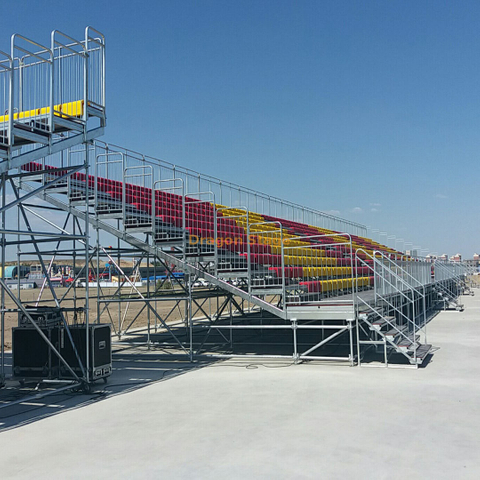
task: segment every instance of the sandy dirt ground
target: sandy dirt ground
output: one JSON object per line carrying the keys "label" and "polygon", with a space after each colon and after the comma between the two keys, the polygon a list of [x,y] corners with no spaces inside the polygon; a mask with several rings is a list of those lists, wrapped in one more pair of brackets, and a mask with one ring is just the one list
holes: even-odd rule
{"label": "sandy dirt ground", "polygon": [[469,278],[474,284],[480,286],[480,275],[473,275],[469,277]]}
{"label": "sandy dirt ground", "polygon": [[[119,325],[119,318],[122,332],[127,328],[134,329],[148,325],[148,314],[145,302],[111,303],[105,309],[105,303],[97,302],[96,293],[96,288],[91,288],[89,302],[89,321],[94,322],[97,318],[98,307],[100,307],[100,323],[112,323],[112,332],[118,331]],[[166,323],[172,323],[177,322],[185,318],[185,302],[183,301],[170,313],[176,302],[163,300],[151,303],[152,307],[163,320],[168,316]],[[5,312],[5,346],[7,350],[11,348],[12,328],[18,326],[18,312]],[[32,289],[30,290],[20,290],[20,299],[24,305],[34,305],[38,298],[41,289]],[[216,310],[217,298],[208,299],[203,307],[208,314]],[[63,307],[74,307],[73,288],[62,302]],[[42,300],[51,300],[47,302],[42,302],[41,305],[54,305],[51,291],[43,291]],[[83,298],[85,294],[85,289],[77,289],[77,306],[83,306],[85,302]],[[55,288],[56,298],[61,298],[65,295],[67,288]],[[14,309],[15,305],[12,299],[6,295],[6,309]],[[114,288],[103,288],[103,295],[111,297],[115,292]],[[70,324],[75,321],[73,312],[67,312],[67,319]],[[85,318],[83,313],[78,313],[77,323],[83,323]],[[155,325],[155,314],[150,310],[150,324]],[[194,316],[202,316],[201,312],[194,313],[197,309],[194,304],[193,309]],[[130,288],[124,288],[121,293],[126,294],[130,292]],[[140,288],[141,293],[145,293],[146,288]],[[140,311],[140,315],[136,318]]]}

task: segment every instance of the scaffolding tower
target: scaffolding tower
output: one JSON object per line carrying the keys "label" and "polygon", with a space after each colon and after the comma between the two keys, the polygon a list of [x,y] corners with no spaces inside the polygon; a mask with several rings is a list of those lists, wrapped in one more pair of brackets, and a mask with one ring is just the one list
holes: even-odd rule
{"label": "scaffolding tower", "polygon": [[[60,368],[73,380],[65,380],[66,388],[89,385],[92,379],[89,363],[89,354],[83,362],[72,339],[71,325],[82,322],[89,324],[89,285],[81,294],[69,298],[58,296],[51,279],[51,267],[56,255],[73,254],[74,262],[79,259],[87,260],[90,253],[89,221],[82,222],[67,212],[59,229],[52,221],[58,211],[55,207],[38,201],[38,196],[45,190],[60,192],[75,175],[89,175],[91,141],[103,134],[106,122],[105,95],[105,37],[92,27],[86,27],[84,39],[77,40],[58,30],[52,31],[48,47],[17,33],[12,36],[10,53],[0,52],[0,150],[1,240],[2,244],[1,263],[1,360],[0,381],[5,381],[5,316],[13,314],[28,320],[60,363]],[[41,266],[41,287],[32,309],[48,304],[55,309],[61,321],[65,342],[70,342],[81,373],[76,372],[60,352],[59,347],[40,326],[38,319],[27,306],[19,275],[16,284],[6,284],[5,271],[7,251],[16,255],[19,273],[21,260],[33,257]],[[25,165],[35,161],[44,166],[46,157],[56,157],[64,167],[61,174],[53,176],[43,167],[35,171],[25,171]],[[34,182],[36,188],[26,193],[21,189],[24,182]],[[76,149],[75,166],[67,166],[72,147]],[[7,296],[13,304],[14,308],[7,308],[6,302]],[[89,336],[85,338],[87,353],[89,348]],[[84,211],[89,215],[88,204]]]}

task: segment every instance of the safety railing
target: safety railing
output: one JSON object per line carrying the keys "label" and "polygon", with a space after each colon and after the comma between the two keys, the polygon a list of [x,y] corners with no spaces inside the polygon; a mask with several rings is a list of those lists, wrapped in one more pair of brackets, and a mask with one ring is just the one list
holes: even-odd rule
{"label": "safety railing", "polygon": [[107,215],[113,218],[125,218],[126,210],[126,189],[125,182],[118,182],[118,184],[109,187],[107,191],[101,187],[99,179],[109,179],[113,177],[112,173],[116,170],[120,171],[124,171],[125,165],[125,161],[124,157],[121,153],[113,152],[107,152],[96,155],[95,167],[93,170],[95,175],[94,198],[95,212],[100,215]]}
{"label": "safety railing", "polygon": [[[339,231],[361,236],[367,234],[364,226],[347,220],[332,216],[273,197],[203,174],[119,147],[95,140],[95,145],[91,145],[93,158],[99,154],[114,153],[123,155],[126,167],[135,166],[152,165],[153,182],[165,179],[179,179],[183,182],[185,195],[192,195],[196,192],[212,192],[219,205],[226,206],[230,208],[244,208],[249,211],[257,214],[275,217],[274,221],[278,218],[302,223],[304,226],[311,225],[335,232]],[[51,166],[58,167],[65,165],[65,157],[69,156],[74,157],[79,154],[84,155],[84,147],[77,149],[72,149],[59,155],[50,156],[48,161]],[[110,179],[122,181],[122,170],[113,166],[109,171]]]}
{"label": "safety railing", "polygon": [[367,231],[365,226],[354,222],[331,215],[253,190],[214,177],[149,156],[144,155],[118,146],[97,141],[97,148],[112,150],[124,153],[127,165],[143,163],[152,165],[154,169],[154,181],[166,178],[181,178],[184,183],[186,196],[193,192],[208,191],[213,193],[217,202],[221,205],[227,205],[232,208],[245,208],[252,212],[280,218],[335,231],[346,232],[354,235],[365,236]]}
{"label": "safety railing", "polygon": [[302,236],[284,239],[283,255],[284,259],[284,273],[286,285],[286,305],[299,305],[315,303],[333,297],[337,297],[335,301],[352,304],[352,294],[357,284],[362,288],[370,288],[370,279],[364,270],[354,267],[352,241],[349,234],[343,233],[335,235],[337,241],[332,244],[331,235]]}
{"label": "safety railing", "polygon": [[89,106],[99,109],[104,110],[106,103],[106,96],[105,75],[106,71],[105,52],[105,39],[104,35],[89,25],[85,32],[85,46],[88,53],[88,57],[87,70],[88,74],[87,81],[88,88],[87,101]]}
{"label": "safety railing", "polygon": [[249,245],[249,252],[247,256],[248,266],[249,289],[250,293],[257,295],[281,295],[281,299],[285,299],[286,275],[284,250],[285,242],[285,234],[281,223],[277,222],[269,222],[263,221],[257,214],[250,214],[249,221],[246,225],[247,236]]}
{"label": "safety railing", "polygon": [[423,287],[432,283],[432,271],[431,262],[420,258],[415,258],[403,255],[400,258],[396,257],[394,263],[401,268],[400,273],[404,279],[415,287]]}
{"label": "safety railing", "polygon": [[209,264],[212,260],[216,265],[216,259],[218,254],[219,246],[222,246],[217,236],[218,221],[215,206],[215,195],[211,192],[191,192],[184,200],[184,222],[188,238],[186,249],[188,256],[192,257],[192,262],[197,263],[200,259]]}
{"label": "safety railing", "polygon": [[459,305],[456,299],[462,292],[465,286],[465,280],[466,268],[464,265],[454,262],[435,261],[434,266],[435,287],[436,287],[442,295],[444,301],[452,302],[456,305]]}
{"label": "safety railing", "polygon": [[[381,252],[374,251],[374,257],[388,267],[395,275],[399,277],[403,285],[404,290],[410,289],[412,292],[412,299],[418,303],[418,315],[413,316],[415,322],[420,322],[424,327],[426,335],[427,311],[426,288],[431,282],[431,266],[430,262],[411,258],[403,259],[393,259]],[[398,303],[401,307],[395,306],[400,312],[403,308],[402,296],[392,300],[394,304]],[[375,291],[377,291],[377,285],[375,285]],[[419,316],[423,317],[420,320]]]}
{"label": "safety railing", "polygon": [[184,259],[186,254],[187,234],[186,227],[184,186],[181,179],[163,179],[154,182],[154,195],[152,195],[152,212],[155,212],[155,218],[154,222],[158,221],[154,237],[155,243],[160,246],[176,244],[180,243],[180,247]]}
{"label": "safety railing", "polygon": [[128,203],[132,205],[133,209],[126,209],[123,220],[125,227],[132,231],[134,229],[143,233],[153,233],[155,228],[155,213],[152,209],[153,195],[153,168],[149,165],[126,166],[124,171],[123,182],[126,187],[131,187],[127,193],[133,198]]}
{"label": "safety railing", "polygon": [[375,300],[373,304],[367,301],[356,293],[359,308],[363,307],[369,312],[381,315],[385,319],[390,316],[396,320],[388,322],[390,329],[395,331],[394,337],[400,338],[410,345],[413,355],[412,359],[416,364],[417,356],[417,343],[415,337],[417,333],[422,332],[426,342],[426,306],[424,289],[413,276],[403,270],[399,264],[382,253],[376,251],[371,255],[360,249],[355,254],[357,266],[361,265],[369,268],[374,276],[374,292]]}
{"label": "safety railing", "polygon": [[249,221],[249,211],[245,208],[239,207],[233,208],[217,206],[216,211],[216,259],[215,274],[223,278],[230,279],[235,282],[243,281],[243,279],[249,278],[249,264],[248,259],[251,252],[251,245],[247,233],[246,226]]}
{"label": "safety railing", "polygon": [[13,34],[11,41],[11,54],[14,66],[11,111],[8,115],[13,114],[13,127],[23,125],[27,123],[36,130],[51,133],[53,126],[53,54],[52,49],[19,34]]}
{"label": "safety railing", "polygon": [[446,280],[450,280],[459,279],[466,274],[467,271],[465,265],[457,262],[449,262],[437,260],[433,263],[434,269],[434,278],[436,282]]}
{"label": "safety railing", "polygon": [[375,251],[374,254],[377,260],[384,263],[408,285],[421,293],[426,286],[432,283],[431,266],[430,262],[403,256],[399,257],[386,255],[383,252]]}
{"label": "safety railing", "polygon": [[[84,42],[77,41],[68,35],[57,30],[54,30],[51,35],[51,40],[53,56],[52,87],[54,113],[56,116],[55,121],[61,123],[61,119],[68,120],[87,120],[87,111],[86,107],[88,100],[88,88],[86,80],[87,76],[87,65],[88,53]],[[83,102],[78,107],[72,108],[63,108],[63,104],[79,101]]]}
{"label": "safety railing", "polygon": [[[13,63],[10,55],[0,50],[0,116],[6,115],[13,109],[11,92],[13,87]],[[0,158],[6,155],[2,155],[2,151],[7,148],[10,143],[12,122],[14,117],[10,115],[7,121],[5,118],[0,124]]]}

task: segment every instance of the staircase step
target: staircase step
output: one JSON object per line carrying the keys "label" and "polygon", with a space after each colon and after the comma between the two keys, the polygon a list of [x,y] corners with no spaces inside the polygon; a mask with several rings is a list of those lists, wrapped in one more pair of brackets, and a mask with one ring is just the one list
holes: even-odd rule
{"label": "staircase step", "polygon": [[384,335],[387,337],[395,337],[401,333],[406,333],[408,330],[408,326],[404,325],[405,326],[400,326],[396,328],[393,328],[387,331]]}
{"label": "staircase step", "polygon": [[420,335],[415,335],[411,334],[406,337],[402,335],[395,339],[394,341],[398,347],[405,347],[410,348],[414,346],[418,341],[420,339]]}
{"label": "staircase step", "polygon": [[102,211],[98,213],[98,218],[103,219],[122,219],[123,217],[123,212],[106,211]]}
{"label": "staircase step", "polygon": [[367,320],[368,318],[375,317],[381,315],[381,313],[383,309],[378,307],[375,307],[377,308],[363,310],[359,312],[359,318],[362,320]]}
{"label": "staircase step", "polygon": [[370,330],[376,331],[380,331],[385,327],[389,327],[396,322],[396,318],[392,316],[384,316],[386,317],[379,316],[379,317],[372,321],[371,324]]}
{"label": "staircase step", "polygon": [[405,354],[409,354],[416,348],[420,346],[420,342],[419,344],[417,340],[419,340],[419,336],[418,335],[414,342],[413,342],[411,337],[408,341],[404,336],[402,342],[397,344],[396,342],[397,340],[396,338],[393,342],[397,351]]}
{"label": "staircase step", "polygon": [[[416,351],[416,356],[417,364],[422,364],[426,357],[430,352],[432,348],[432,344],[423,344],[418,347]],[[409,362],[414,363],[414,352],[410,350],[409,354],[411,358]]]}
{"label": "staircase step", "polygon": [[373,321],[372,320],[372,325],[382,325],[382,326],[388,323],[389,324],[395,323],[395,317],[393,316],[387,316],[383,317],[381,316],[379,317]]}
{"label": "staircase step", "polygon": [[380,317],[373,321],[372,320],[372,325],[370,328],[370,330],[380,331],[385,325],[390,325],[384,318]]}

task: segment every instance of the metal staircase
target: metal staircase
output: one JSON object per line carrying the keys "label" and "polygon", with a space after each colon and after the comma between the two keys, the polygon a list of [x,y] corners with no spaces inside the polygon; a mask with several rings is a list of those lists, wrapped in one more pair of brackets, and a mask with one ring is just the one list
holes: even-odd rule
{"label": "metal staircase", "polygon": [[458,311],[463,311],[464,305],[460,303],[458,299],[459,295],[466,293],[467,288],[465,281],[465,269],[462,265],[458,265],[437,260],[434,265],[435,285],[434,289],[444,310],[451,309]]}
{"label": "metal staircase", "polygon": [[432,349],[432,345],[427,343],[426,334],[426,300],[425,289],[427,285],[426,281],[429,275],[428,266],[421,271],[417,269],[415,276],[380,252],[375,251],[373,255],[366,255],[373,262],[369,264],[357,256],[357,262],[369,267],[375,277],[374,300],[367,301],[361,294],[357,294],[357,326],[358,360],[360,366],[365,353],[362,348],[377,350],[382,347],[383,353],[383,362],[385,366],[389,366],[389,359],[393,352],[404,356],[410,365],[418,366],[422,364]]}

